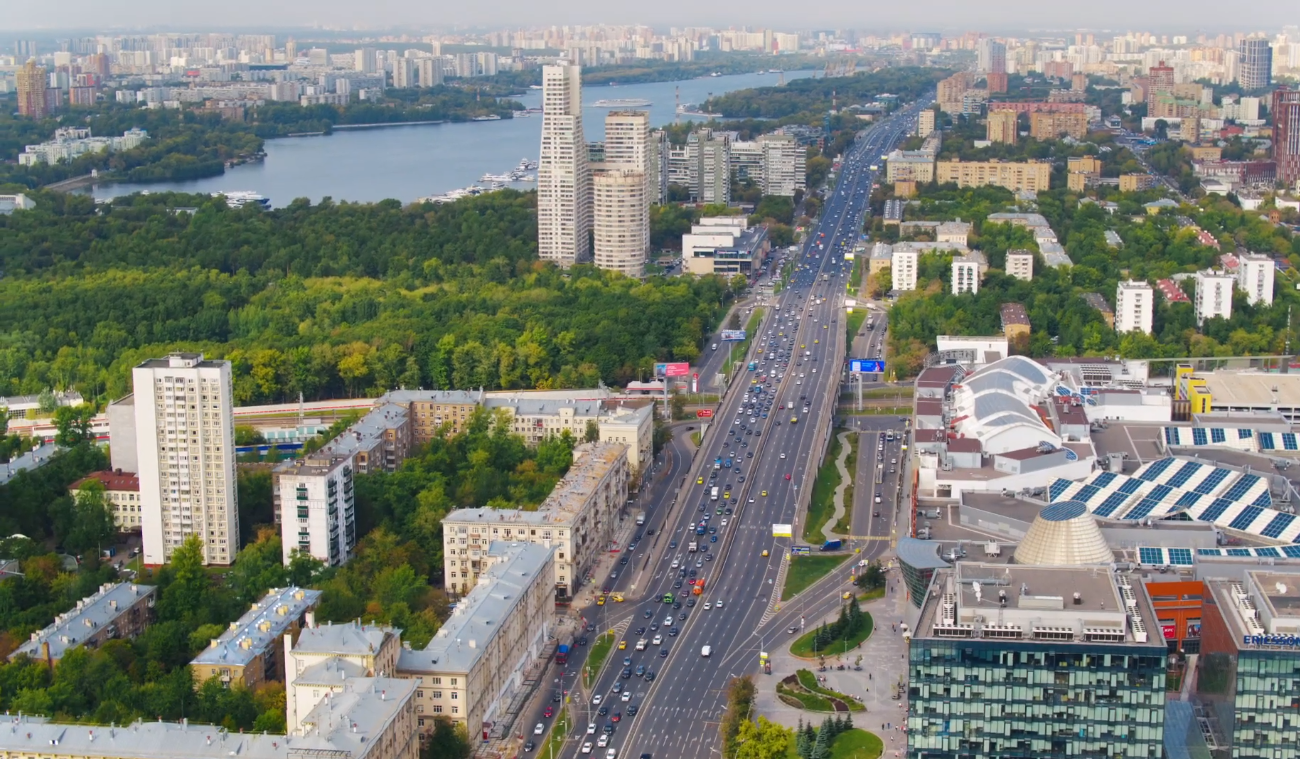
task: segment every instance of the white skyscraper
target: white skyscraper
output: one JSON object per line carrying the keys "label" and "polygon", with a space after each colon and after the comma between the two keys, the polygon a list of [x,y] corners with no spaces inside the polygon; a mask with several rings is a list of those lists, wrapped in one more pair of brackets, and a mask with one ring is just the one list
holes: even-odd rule
{"label": "white skyscraper", "polygon": [[1149,283],[1129,280],[1120,282],[1117,287],[1115,314],[1115,330],[1121,333],[1139,331],[1149,335],[1152,331],[1153,305],[1153,290]]}
{"label": "white skyscraper", "polygon": [[392,71],[392,83],[394,88],[412,88],[416,86],[415,71],[415,60],[407,58],[398,58],[392,61],[393,66]]}
{"label": "white skyscraper", "polygon": [[415,64],[417,70],[419,86],[427,88],[440,85],[444,82],[443,71],[443,59],[439,57],[417,59]]}
{"label": "white skyscraper", "polygon": [[581,99],[581,68],[575,64],[563,63],[543,66],[543,107],[542,134],[538,176],[538,238],[540,258],[564,266],[591,261],[589,238],[592,223],[591,176],[582,124]]}
{"label": "white skyscraper", "polygon": [[145,564],[162,565],[191,533],[201,538],[207,564],[229,565],[237,552],[239,537],[235,460],[231,364],[226,361],[205,360],[201,353],[174,353],[165,358],[146,361],[133,369],[136,444],[142,518],[143,553]]}
{"label": "white skyscraper", "polygon": [[1254,305],[1262,301],[1266,305],[1272,305],[1274,298],[1274,288],[1275,266],[1274,261],[1267,255],[1255,253],[1247,253],[1240,256],[1237,274],[1237,286],[1245,291],[1249,304]]}
{"label": "white skyscraper", "polygon": [[[630,171],[640,172],[644,179],[646,186],[642,194],[645,222],[641,222],[639,218],[628,219],[644,229],[643,252],[648,252],[650,242],[648,216],[649,205],[657,200],[657,146],[652,139],[648,111],[611,111],[605,118],[604,162],[600,168],[607,170]],[[595,189],[593,199],[593,221],[602,216],[608,221],[613,217],[607,208],[604,212],[596,206],[603,195],[608,198],[608,194]],[[625,176],[606,183],[606,190],[612,189],[616,185],[626,187],[629,179]],[[625,217],[629,209],[627,205],[631,199],[627,193],[621,193],[623,209],[619,215]],[[607,268],[600,264],[599,241],[595,253],[597,265]],[[637,263],[635,276],[640,276],[642,265]],[[625,267],[613,267],[623,271]]]}
{"label": "white skyscraper", "polygon": [[1198,326],[1209,318],[1221,317],[1227,319],[1231,318],[1234,276],[1224,271],[1207,269],[1195,273],[1195,296],[1194,307]]}

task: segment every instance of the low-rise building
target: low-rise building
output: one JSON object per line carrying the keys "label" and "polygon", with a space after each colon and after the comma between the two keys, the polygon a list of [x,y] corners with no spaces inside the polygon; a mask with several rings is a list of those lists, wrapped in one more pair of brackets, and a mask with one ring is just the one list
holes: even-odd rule
{"label": "low-rise building", "polygon": [[422,739],[433,733],[434,719],[442,716],[465,726],[472,740],[482,732],[485,739],[492,733],[492,725],[524,687],[530,665],[541,657],[552,631],[550,624],[554,611],[554,564],[558,548],[524,542],[494,541],[482,549],[484,569],[427,646],[419,651],[403,646],[398,655],[397,676],[416,683],[418,725]]}
{"label": "low-rise building", "polygon": [[355,622],[316,626],[313,613],[308,612],[306,626],[300,631],[297,642],[285,637],[285,664],[286,724],[290,734],[299,730],[303,721],[323,699],[336,697],[344,693],[350,681],[361,678],[394,677],[401,645],[400,631],[393,627]]}
{"label": "low-rise building", "polygon": [[0,215],[7,215],[19,210],[30,210],[36,207],[36,202],[24,194],[19,193],[17,194],[0,194]]}
{"label": "low-rise building", "polygon": [[766,227],[760,226],[750,228],[746,216],[701,219],[699,224],[694,225],[691,232],[682,236],[682,257],[684,270],[696,275],[717,274],[727,275],[742,274],[748,277],[755,275],[762,267],[770,248]]}
{"label": "low-rise building", "polygon": [[1103,296],[1098,293],[1091,292],[1081,294],[1081,296],[1086,303],[1101,314],[1110,329],[1115,329],[1115,315],[1113,310]]}
{"label": "low-rise building", "polygon": [[1139,331],[1148,335],[1152,333],[1154,296],[1151,286],[1145,282],[1129,280],[1120,282],[1117,287],[1115,329],[1119,332]]}
{"label": "low-rise building", "polygon": [[94,594],[80,600],[73,609],[58,615],[50,626],[31,634],[31,638],[16,649],[15,655],[24,654],[32,658],[52,664],[59,660],[70,650],[78,646],[94,648],[109,640],[121,638],[127,639],[136,637],[152,622],[157,587],[124,583],[102,585]]}
{"label": "low-rise building", "polygon": [[629,471],[625,445],[617,443],[583,444],[575,449],[573,465],[548,498],[534,511],[514,509],[474,508],[453,510],[443,520],[445,580],[447,592],[455,594],[467,594],[485,568],[489,544],[498,541],[523,541],[555,548],[554,571],[554,591],[557,599],[569,599],[598,560],[610,549],[628,491]]}
{"label": "low-rise building", "polygon": [[197,687],[210,678],[217,678],[228,686],[234,682],[252,690],[267,681],[284,681],[285,673],[282,657],[284,637],[295,638],[306,622],[308,612],[313,611],[319,602],[322,591],[290,587],[270,591],[217,638],[211,640],[210,645],[191,661],[190,667]]}
{"label": "low-rise building", "polygon": [[895,150],[886,157],[886,178],[888,182],[911,181],[918,183],[928,183],[935,180],[936,153],[928,150],[909,151]]}
{"label": "low-rise building", "polygon": [[998,186],[1014,191],[1045,191],[1050,188],[1051,162],[1039,161],[1016,162],[994,161],[970,161],[950,160],[937,162],[935,170],[935,181],[941,184],[954,183],[961,187]]}
{"label": "low-rise building", "polygon": [[1119,190],[1122,192],[1135,192],[1153,188],[1156,184],[1156,178],[1152,175],[1141,173],[1124,174],[1119,176]]}
{"label": "low-rise building", "polygon": [[285,462],[275,467],[273,478],[280,503],[283,561],[288,566],[294,551],[305,552],[329,566],[339,566],[347,562],[356,543],[357,536],[353,482],[353,456],[332,454],[319,451],[301,459]]}
{"label": "low-rise building", "polygon": [[69,495],[76,500],[83,488],[92,481],[97,482],[103,487],[103,497],[112,510],[116,528],[123,532],[141,532],[141,510],[139,477],[135,473],[118,470],[107,470],[92,473],[69,486]]}
{"label": "low-rise building", "polygon": [[1274,299],[1275,264],[1270,256],[1257,253],[1244,253],[1238,257],[1237,284],[1246,294],[1248,302],[1253,305],[1260,303],[1271,305]]}
{"label": "low-rise building", "polygon": [[1012,342],[1020,338],[1028,338],[1031,333],[1031,325],[1024,305],[1020,303],[1004,303],[1000,310],[1003,334]]}
{"label": "low-rise building", "polygon": [[939,223],[935,231],[937,242],[949,244],[963,248],[968,245],[972,224],[958,220]]}
{"label": "low-rise building", "polygon": [[133,149],[144,143],[148,138],[148,133],[142,129],[134,128],[126,131],[119,137],[92,137],[90,128],[72,127],[59,127],[50,141],[38,144],[25,146],[24,151],[18,157],[19,164],[25,166],[34,166],[44,164],[55,164],[72,161],[83,155],[104,152],[120,152]]}
{"label": "low-rise building", "polygon": [[474,411],[482,405],[485,397],[484,390],[453,390],[431,391],[401,389],[388,392],[381,401],[405,407],[409,412],[410,424],[414,444],[426,444],[444,427],[453,435],[462,432]]}
{"label": "low-rise building", "polygon": [[1029,250],[1018,249],[1006,252],[1006,273],[1015,278],[1028,281],[1033,280],[1034,253]]}
{"label": "low-rise building", "polygon": [[220,727],[188,722],[138,721],[129,725],[93,725],[50,721],[44,717],[28,715],[11,716],[8,730],[0,731],[0,756],[13,757],[39,756],[48,759],[302,759],[418,759],[420,746],[416,735],[415,684],[395,678],[366,678],[349,680],[338,696],[324,700],[303,719],[301,729],[288,735],[236,732]]}

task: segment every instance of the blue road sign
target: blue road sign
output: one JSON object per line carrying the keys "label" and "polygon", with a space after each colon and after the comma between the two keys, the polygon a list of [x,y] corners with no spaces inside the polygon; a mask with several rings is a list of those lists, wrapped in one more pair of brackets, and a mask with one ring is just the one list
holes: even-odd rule
{"label": "blue road sign", "polygon": [[884,373],[885,369],[885,362],[880,360],[849,359],[850,371],[856,373]]}

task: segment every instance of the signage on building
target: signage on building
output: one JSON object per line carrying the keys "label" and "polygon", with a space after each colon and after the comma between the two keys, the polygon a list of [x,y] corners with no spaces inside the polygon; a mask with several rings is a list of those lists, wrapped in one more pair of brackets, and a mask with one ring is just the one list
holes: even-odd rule
{"label": "signage on building", "polygon": [[1176,626],[1175,624],[1162,624],[1161,626],[1164,638],[1168,640],[1174,639],[1177,637]]}
{"label": "signage on building", "polygon": [[885,361],[879,360],[849,359],[849,365],[850,371],[856,373],[883,373],[885,370]]}
{"label": "signage on building", "polygon": [[667,377],[676,377],[687,376],[691,373],[689,363],[683,362],[675,363],[657,363],[655,366],[655,372],[656,376]]}
{"label": "signage on building", "polygon": [[1283,647],[1300,648],[1300,636],[1292,635],[1279,635],[1271,634],[1269,635],[1247,635],[1243,636],[1243,645],[1250,646],[1262,646]]}
{"label": "signage on building", "polygon": [[744,341],[747,336],[747,330],[722,330],[720,333],[720,340],[725,341]]}
{"label": "signage on building", "polygon": [[705,419],[706,418],[713,418],[713,410],[709,409],[701,409],[696,411],[697,418]]}

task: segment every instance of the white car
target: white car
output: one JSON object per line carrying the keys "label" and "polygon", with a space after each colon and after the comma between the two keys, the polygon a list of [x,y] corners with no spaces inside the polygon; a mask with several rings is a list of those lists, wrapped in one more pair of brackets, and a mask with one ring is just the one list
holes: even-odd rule
{"label": "white car", "polygon": [[596,734],[597,724],[593,722],[588,724],[586,734],[591,735]]}
{"label": "white car", "polygon": [[592,753],[593,747],[593,742],[588,741],[582,744],[581,753],[586,754]]}
{"label": "white car", "polygon": [[711,610],[712,606],[712,602],[706,602],[703,607],[705,611],[710,610]]}
{"label": "white car", "polygon": [[786,459],[787,457],[786,453],[782,452],[780,455],[780,459]]}
{"label": "white car", "polygon": [[609,748],[606,753],[606,759],[616,759],[616,748]]}
{"label": "white car", "polygon": [[592,704],[597,706],[601,704],[603,698],[603,694],[595,694],[592,700]]}
{"label": "white car", "polygon": [[[721,520],[721,526],[725,527],[728,525],[729,521],[726,517]],[[751,502],[753,502],[753,499],[751,499]]]}
{"label": "white car", "polygon": [[597,741],[597,746],[603,748],[609,746],[610,736],[607,734],[601,734]]}
{"label": "white car", "polygon": [[623,702],[628,702],[631,700],[632,694],[630,690],[624,690],[619,699]]}
{"label": "white car", "polygon": [[533,733],[535,735],[542,735],[545,730],[544,724],[539,722],[535,726]]}
{"label": "white car", "polygon": [[659,646],[663,643],[663,638],[661,634],[656,634],[652,640],[652,645]]}
{"label": "white car", "polygon": [[718,601],[714,603],[715,608],[719,608],[719,609],[723,608],[723,603],[722,601]]}

